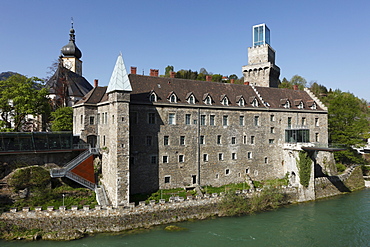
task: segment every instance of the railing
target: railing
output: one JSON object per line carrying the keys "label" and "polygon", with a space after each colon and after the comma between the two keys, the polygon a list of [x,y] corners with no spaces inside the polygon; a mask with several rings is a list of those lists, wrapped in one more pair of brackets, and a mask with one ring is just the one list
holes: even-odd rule
{"label": "railing", "polygon": [[96,186],[95,184],[85,179],[80,176],[69,171],[67,171],[65,176],[70,179],[85,186],[90,189],[95,190]]}

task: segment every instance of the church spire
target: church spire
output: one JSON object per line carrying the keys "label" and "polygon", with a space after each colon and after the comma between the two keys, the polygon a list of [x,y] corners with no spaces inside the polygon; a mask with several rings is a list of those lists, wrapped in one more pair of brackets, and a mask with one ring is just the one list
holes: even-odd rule
{"label": "church spire", "polygon": [[73,18],[71,18],[71,23],[70,36],[69,43],[66,45],[62,47],[61,51],[64,57],[75,57],[79,60],[82,56],[82,54],[78,47],[76,46],[75,41],[75,31],[73,27]]}

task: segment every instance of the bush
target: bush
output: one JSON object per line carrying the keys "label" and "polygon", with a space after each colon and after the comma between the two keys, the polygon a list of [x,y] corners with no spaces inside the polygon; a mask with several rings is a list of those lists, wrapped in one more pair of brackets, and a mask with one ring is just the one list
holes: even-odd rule
{"label": "bush", "polygon": [[345,171],[346,167],[346,166],[341,163],[336,163],[337,171],[341,173]]}

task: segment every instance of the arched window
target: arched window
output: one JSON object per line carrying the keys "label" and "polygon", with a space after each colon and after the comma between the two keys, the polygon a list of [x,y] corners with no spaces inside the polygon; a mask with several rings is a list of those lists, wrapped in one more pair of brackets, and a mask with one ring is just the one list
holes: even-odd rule
{"label": "arched window", "polygon": [[150,96],[149,100],[151,101],[149,102],[156,102],[157,101],[157,97],[155,93],[153,92]]}
{"label": "arched window", "polygon": [[240,98],[238,102],[239,107],[240,106],[244,106],[245,105],[245,101],[244,98]]}
{"label": "arched window", "polygon": [[205,100],[205,104],[209,105],[213,104],[211,102],[211,97],[209,96],[207,96]]}
{"label": "arched window", "polygon": [[177,102],[177,98],[175,94],[172,94],[170,97],[170,102],[172,103],[176,103]]}
{"label": "arched window", "polygon": [[195,98],[192,94],[188,99],[188,103],[191,104],[195,104]]}
{"label": "arched window", "polygon": [[258,105],[258,100],[255,98],[252,102],[252,106],[254,107],[258,107],[259,103]]}
{"label": "arched window", "polygon": [[224,97],[222,101],[222,105],[227,106],[228,106],[229,102],[227,98],[228,97]]}

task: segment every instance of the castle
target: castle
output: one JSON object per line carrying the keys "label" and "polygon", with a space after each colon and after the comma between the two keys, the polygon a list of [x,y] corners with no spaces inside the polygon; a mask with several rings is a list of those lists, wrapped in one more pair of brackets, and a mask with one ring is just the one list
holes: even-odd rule
{"label": "castle", "polygon": [[[275,52],[270,45],[270,32],[265,24],[253,26],[253,46],[248,49],[248,65],[242,67],[245,84],[219,83],[207,81],[198,81],[176,78],[173,72],[170,77],[158,77],[158,70],[151,70],[150,76],[138,75],[134,66],[128,74],[121,53],[118,57],[108,87],[99,87],[95,82],[95,87],[73,105],[74,113],[73,132],[84,141],[101,149],[102,177],[100,181],[104,186],[109,199],[114,206],[127,205],[131,194],[146,193],[164,189],[183,187],[190,188],[209,185],[214,186],[244,182],[248,176],[254,180],[281,178],[288,174],[292,185],[299,185],[298,169],[296,163],[299,150],[328,144],[327,109],[309,90],[278,89],[280,70],[275,64]],[[323,149],[312,156],[315,164],[326,170],[325,164],[332,159],[331,153]],[[63,58],[65,68],[67,61],[71,61],[77,72],[81,73],[78,52],[65,49],[69,58]],[[74,32],[71,41],[74,45]]]}

